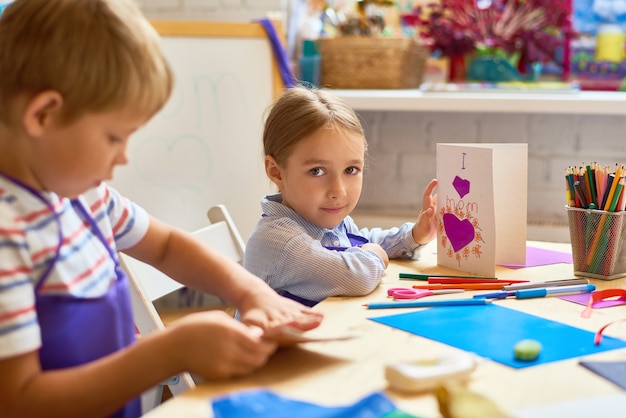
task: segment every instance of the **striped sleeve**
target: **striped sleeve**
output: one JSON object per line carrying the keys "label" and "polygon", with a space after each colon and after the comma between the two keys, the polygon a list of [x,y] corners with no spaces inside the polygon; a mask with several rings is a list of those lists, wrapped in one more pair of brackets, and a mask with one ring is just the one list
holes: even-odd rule
{"label": "striped sleeve", "polygon": [[367,228],[359,229],[351,218],[347,217],[345,220],[348,230],[354,233],[358,233],[363,236],[367,237],[370,242],[378,244],[383,248],[388,255],[390,259],[413,259],[419,257],[419,249],[423,246],[415,242],[412,233],[412,229],[415,224],[410,222],[402,224],[400,227],[395,227],[387,229],[377,228]]}
{"label": "striped sleeve", "polygon": [[33,264],[28,254],[25,228],[20,220],[12,216],[12,211],[8,210],[0,201],[0,359],[18,355],[38,349],[40,345],[39,329],[37,325],[32,277],[33,271]]}
{"label": "striped sleeve", "polygon": [[247,269],[264,280],[275,290],[284,290],[301,297],[312,300],[321,300],[330,296],[358,296],[370,293],[379,283],[385,269],[382,259],[373,252],[354,247],[342,252],[334,251],[324,248],[319,240],[312,239],[295,221],[286,218],[282,218],[269,222],[262,222],[248,240],[244,264]]}

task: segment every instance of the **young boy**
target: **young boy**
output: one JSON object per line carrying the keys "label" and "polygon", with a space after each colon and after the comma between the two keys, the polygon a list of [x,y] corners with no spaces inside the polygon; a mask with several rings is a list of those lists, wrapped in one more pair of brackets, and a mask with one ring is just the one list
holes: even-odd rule
{"label": "young boy", "polygon": [[[287,324],[306,330],[318,326],[322,318],[297,303],[277,295],[267,284],[190,236],[149,216],[144,210],[105,184],[116,166],[127,163],[126,148],[130,136],[164,105],[171,93],[173,78],[159,45],[159,38],[131,0],[17,0],[5,9],[0,17],[0,409],[2,417],[27,416],[139,416],[137,397],[143,391],[184,370],[212,379],[246,374],[263,365],[278,346],[273,337]],[[239,309],[241,323],[221,312],[206,312],[187,316],[165,330],[134,341],[134,327],[128,292],[128,280],[119,265],[117,250],[147,262],[186,285],[223,297]]]}

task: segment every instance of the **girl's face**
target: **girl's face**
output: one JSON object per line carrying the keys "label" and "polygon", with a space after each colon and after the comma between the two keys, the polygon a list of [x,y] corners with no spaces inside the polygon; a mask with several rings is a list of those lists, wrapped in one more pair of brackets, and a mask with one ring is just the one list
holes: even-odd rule
{"label": "girl's face", "polygon": [[297,143],[283,166],[279,166],[271,156],[266,157],[265,163],[268,176],[278,187],[282,194],[283,204],[289,207],[310,222],[322,228],[333,228],[340,224],[343,219],[351,213],[359,200],[362,188],[362,176],[365,154],[365,142],[362,136],[349,132],[333,129],[322,128]]}

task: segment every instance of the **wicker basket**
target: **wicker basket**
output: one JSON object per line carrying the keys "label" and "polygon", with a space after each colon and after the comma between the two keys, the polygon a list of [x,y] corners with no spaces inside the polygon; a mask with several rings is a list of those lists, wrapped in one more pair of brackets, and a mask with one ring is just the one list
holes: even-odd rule
{"label": "wicker basket", "polygon": [[421,84],[428,53],[427,48],[413,39],[407,38],[388,38],[354,37],[347,36],[334,38],[322,39],[320,44],[321,58],[321,82],[324,87],[351,89],[390,89],[417,88]]}

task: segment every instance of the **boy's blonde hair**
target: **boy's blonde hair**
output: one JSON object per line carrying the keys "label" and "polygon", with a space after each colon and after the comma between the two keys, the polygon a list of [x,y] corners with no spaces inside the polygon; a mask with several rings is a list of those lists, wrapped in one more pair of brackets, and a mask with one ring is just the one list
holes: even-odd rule
{"label": "boy's blonde hair", "polygon": [[140,115],[152,116],[163,106],[171,94],[173,79],[171,69],[161,49],[159,36],[145,18],[133,0],[17,0],[6,8],[0,17],[0,122],[10,125],[16,123],[14,100],[23,95],[29,98],[43,91],[56,90],[63,96],[63,122],[68,123],[89,112],[128,109]]}
{"label": "boy's blonde hair", "polygon": [[298,142],[321,128],[337,129],[362,136],[365,143],[365,134],[359,119],[354,110],[339,98],[325,90],[297,86],[286,90],[274,103],[266,120],[263,136],[264,151],[265,155],[273,157],[277,164],[284,166],[294,147]]}

